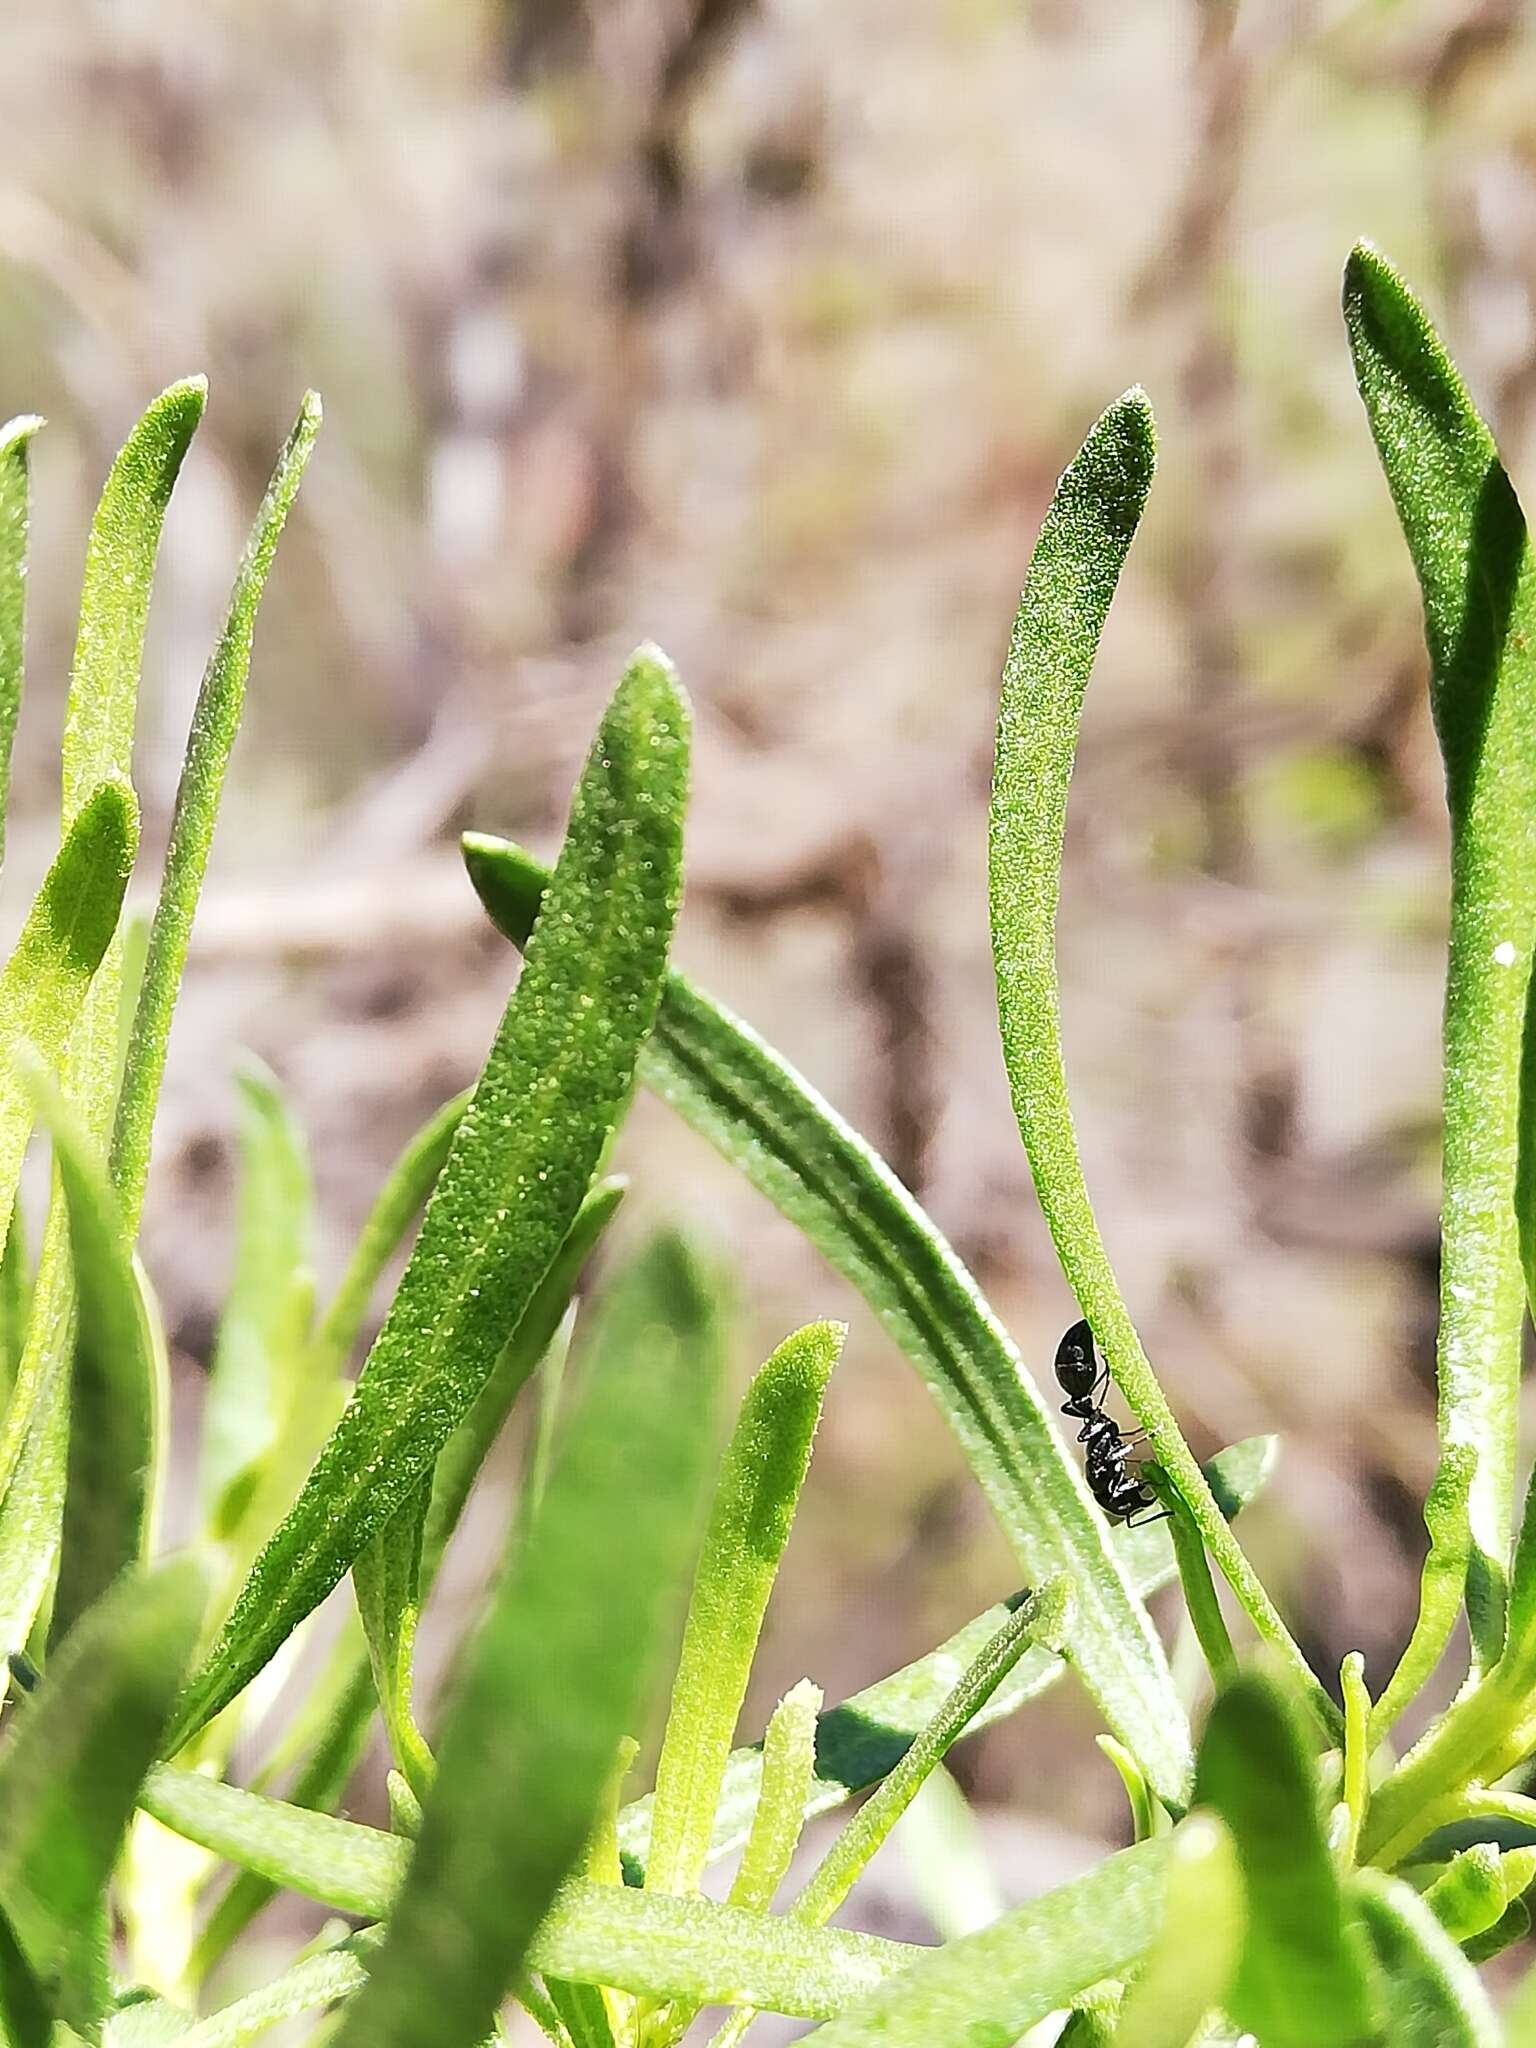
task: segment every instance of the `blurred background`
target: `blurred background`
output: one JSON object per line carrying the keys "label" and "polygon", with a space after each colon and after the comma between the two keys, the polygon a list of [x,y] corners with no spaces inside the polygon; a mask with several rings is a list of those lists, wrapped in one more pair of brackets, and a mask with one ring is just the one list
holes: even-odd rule
{"label": "blurred background", "polygon": [[[0,413],[37,409],[28,694],[18,755],[14,902],[24,902],[56,829],[56,745],[87,519],[112,452],[147,398],[178,374],[206,369],[213,396],[166,526],[139,772],[150,850],[163,836],[190,707],[249,517],[305,385],[323,390],[328,420],[261,616],[250,704],[175,1043],[145,1243],[189,1396],[207,1359],[230,1254],[235,1057],[249,1047],[277,1071],[312,1133],[327,1282],[396,1145],[478,1066],[515,971],[459,873],[455,835],[469,825],[556,845],[574,772],[628,648],[649,635],[679,662],[699,726],[681,962],[759,1026],[887,1155],[974,1266],[1043,1382],[1073,1306],[1054,1266],[1008,1106],[996,1034],[986,916],[984,821],[998,670],[1029,549],[1054,479],[1102,405],[1139,380],[1158,409],[1163,463],[1089,695],[1070,823],[1060,940],[1068,1050],[1087,1167],[1125,1290],[1195,1448],[1275,1429],[1286,1452],[1247,1536],[1322,1669],[1359,1644],[1378,1686],[1410,1627],[1432,1456],[1438,1073],[1445,830],[1413,580],[1354,392],[1336,299],[1350,242],[1375,238],[1428,297],[1519,481],[1529,473],[1536,402],[1536,29],[1511,0],[586,0],[55,0],[0,13]],[[767,1638],[750,1720],[805,1671],[836,1697],[923,1650],[1014,1582],[1010,1557],[914,1374],[857,1312]],[[636,1184],[623,1227],[678,1215],[736,1264],[742,1375],[789,1326],[850,1304],[820,1260],[656,1104],[641,1103],[622,1149]],[[956,1770],[995,1825],[1014,1892],[1125,1825],[1121,1791],[1065,1691],[966,1748]],[[496,1500],[484,1502],[447,1597],[466,1599],[496,1552]]]}

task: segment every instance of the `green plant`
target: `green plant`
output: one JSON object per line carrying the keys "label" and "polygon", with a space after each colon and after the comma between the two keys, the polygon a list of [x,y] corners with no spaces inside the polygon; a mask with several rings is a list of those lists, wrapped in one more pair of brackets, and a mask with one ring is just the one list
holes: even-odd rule
{"label": "green plant", "polygon": [[[156,400],[114,464],[92,532],[63,744],[63,842],[0,978],[0,1631],[15,1682],[0,1759],[0,2039],[235,2046],[284,2021],[330,2011],[342,2048],[476,2048],[516,1999],[561,2048],[671,2048],[707,2005],[724,2006],[723,2048],[763,2009],[820,2020],[829,2048],[1009,2043],[1046,2021],[1067,2041],[1159,2048],[1252,2035],[1266,2048],[1495,2042],[1500,2032],[1474,1966],[1528,1930],[1536,1802],[1506,1782],[1536,1751],[1536,1505],[1510,1551],[1522,1281],[1536,1289],[1536,1025],[1529,1016],[1536,780],[1531,548],[1497,454],[1422,312],[1379,256],[1356,251],[1344,303],[1361,391],[1422,584],[1452,827],[1440,1441],[1418,1625],[1374,1702],[1357,1655],[1332,1685],[1310,1669],[1229,1526],[1269,1469],[1267,1441],[1195,1463],[1140,1344],[1093,1217],[1068,1103],[1053,957],[1062,836],[1083,689],[1154,471],[1152,413],[1137,391],[1107,410],[1062,478],[1036,548],[1004,671],[992,828],[992,908],[1003,1046],[1022,1135],[1063,1268],[1152,1447],[1165,1525],[1108,1528],[1009,1339],[956,1255],[880,1158],[753,1032],[667,966],[681,875],[689,716],[666,660],[642,648],[617,686],[582,774],[552,872],[504,840],[466,840],[469,881],[526,960],[475,1089],[431,1120],[388,1178],[333,1300],[316,1310],[305,1144],[268,1076],[244,1074],[237,1261],[205,1403],[198,1556],[158,1560],[157,1500],[167,1423],[164,1349],[151,1285],[133,1251],[168,1035],[250,660],[257,601],[320,423],[307,399],[255,525],[196,712],[141,978],[126,972],[121,911],[138,841],[130,743],[159,524],[205,396],[190,382]],[[755,1648],[843,1332],[816,1322],[788,1338],[755,1376],[720,1452],[725,1312],[712,1268],[667,1234],[618,1266],[589,1315],[577,1292],[623,1189],[602,1171],[637,1080],[694,1126],[824,1252],[924,1377],[994,1508],[1031,1587],[866,1693],[828,1709],[808,1681],[790,1690],[757,1746],[732,1748]],[[834,1929],[827,1921],[957,1738],[1036,1696],[1073,1667],[1129,1794],[1136,1842],[1081,1878],[929,1950]],[[477,1473],[526,1382],[538,1388],[533,1450],[505,1563],[438,1716],[419,1722],[413,1682],[417,1622]],[[303,1952],[269,1984],[198,2016],[206,1985],[261,1905],[284,1886],[369,1924]],[[0,798],[20,691],[30,418],[0,433]],[[1177,1575],[1216,1695],[1197,1744],[1144,1602]],[[1399,1762],[1386,1743],[1466,1612],[1475,1656],[1457,1700]],[[335,1814],[375,1714],[393,1753],[389,1832]],[[247,1788],[227,1781],[254,1679],[283,1676],[291,1712]],[[36,1260],[26,1251],[16,1188],[34,1127],[52,1144],[54,1191]],[[669,1645],[678,1649],[653,1793],[622,1802]],[[776,1912],[805,1823],[868,1791],[807,1882]],[[343,1376],[377,1289],[421,1211],[413,1249],[354,1389]],[[297,1661],[320,1603],[349,1574],[354,1605],[325,1656]],[[925,1820],[957,1872],[974,1856],[949,1790]],[[1536,2042],[1536,1977],[1507,2012],[1507,2040]],[[709,1864],[741,1852],[724,1904],[700,1890]]]}

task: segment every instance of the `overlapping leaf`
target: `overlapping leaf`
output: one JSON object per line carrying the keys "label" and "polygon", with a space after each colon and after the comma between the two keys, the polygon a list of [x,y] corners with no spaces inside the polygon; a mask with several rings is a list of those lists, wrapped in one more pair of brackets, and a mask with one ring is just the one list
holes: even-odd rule
{"label": "overlapping leaf", "polygon": [[410,1263],[350,1403],[294,1507],[257,1563],[178,1719],[175,1738],[182,1741],[240,1690],[414,1492],[473,1399],[576,1216],[603,1147],[631,1089],[635,1059],[654,1017],[677,900],[687,759],[686,712],[669,668],[659,656],[641,653],[616,691],[583,774],[545,915],[530,942],[527,964],[430,1202]]}

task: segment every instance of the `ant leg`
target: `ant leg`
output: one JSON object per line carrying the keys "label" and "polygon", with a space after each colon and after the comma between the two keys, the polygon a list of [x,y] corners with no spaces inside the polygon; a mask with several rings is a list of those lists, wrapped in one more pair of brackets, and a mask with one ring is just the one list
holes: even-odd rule
{"label": "ant leg", "polygon": [[[1132,1511],[1131,1515],[1127,1517],[1124,1526],[1131,1529],[1151,1526],[1165,1519],[1171,1519],[1171,1511],[1165,1508],[1156,1514],[1147,1514],[1144,1506]],[[1139,1514],[1145,1518],[1139,1521],[1135,1518]]]}

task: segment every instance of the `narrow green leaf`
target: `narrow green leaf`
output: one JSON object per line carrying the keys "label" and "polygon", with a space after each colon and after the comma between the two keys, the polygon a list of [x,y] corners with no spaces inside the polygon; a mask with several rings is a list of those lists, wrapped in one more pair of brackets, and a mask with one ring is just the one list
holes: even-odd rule
{"label": "narrow green leaf", "polygon": [[[668,976],[656,1028],[640,1060],[640,1077],[786,1215],[863,1296],[893,1340],[918,1369],[998,1516],[1027,1576],[1037,1584],[1062,1571],[1072,1577],[1077,1598],[1073,1664],[1107,1720],[1142,1757],[1162,1792],[1175,1801],[1187,1790],[1188,1754],[1179,1707],[1154,1632],[1017,1351],[959,1258],[890,1169],[814,1090],[745,1025],[676,973]],[[545,870],[509,843],[471,834],[463,843],[468,873],[494,922],[515,944],[524,944],[548,879]]]}
{"label": "narrow green leaf", "polygon": [[[365,1656],[351,1671],[350,1681],[339,1695],[321,1733],[306,1758],[288,1796],[289,1805],[327,1815],[341,1802],[363,1751],[375,1702],[372,1672]],[[279,1888],[272,1880],[243,1869],[216,1903],[201,1931],[193,1957],[192,1975],[201,1982]]]}
{"label": "narrow green leaf", "polygon": [[824,1698],[820,1688],[803,1679],[785,1695],[771,1716],[764,1737],[760,1789],[746,1844],[727,1901],[746,1910],[767,1913],[788,1871],[803,1828],[806,1805],[814,1777],[817,1721]]}
{"label": "narrow green leaf", "polygon": [[1009,2048],[1025,2030],[1106,1978],[1121,1976],[1147,1946],[1159,1922],[1168,1842],[1150,1841],[1112,1856],[1087,1874],[1010,1913],[990,1927],[929,1952],[820,2032],[817,2048],[933,2048],[936,2043],[964,2043],[966,2048]]}
{"label": "narrow green leaf", "polygon": [[1536,1748],[1536,1482],[1527,1489],[1524,1515],[1509,1584],[1502,1651],[1492,1670],[1464,1689],[1375,1792],[1362,1834],[1362,1856],[1389,1868],[1402,1860],[1437,1826],[1461,1816],[1456,1803],[1467,1796],[1500,1798],[1477,1788],[1494,1785]]}
{"label": "narrow green leaf", "polygon": [[[1405,284],[1376,251],[1362,244],[1351,255],[1344,281],[1344,315],[1363,401],[1422,591],[1431,668],[1431,705],[1445,763],[1451,830],[1451,912],[1444,1026],[1444,1108],[1439,1411],[1442,1454],[1466,1443],[1476,1453],[1467,1504],[1471,1541],[1467,1598],[1480,1661],[1489,1664],[1500,1646],[1514,1484],[1522,1295],[1516,1216],[1521,1040],[1532,943],[1531,871],[1536,852],[1536,700],[1530,688],[1528,649],[1536,632],[1536,572],[1521,510],[1492,440],[1430,321]],[[1518,1194],[1527,1246],[1536,1243],[1536,1191],[1529,1163]]]}
{"label": "narrow green leaf", "polygon": [[1342,1759],[1343,1827],[1338,1850],[1339,1868],[1347,1871],[1355,1862],[1363,1822],[1369,1798],[1370,1741],[1369,1736],[1370,1699],[1364,1680],[1364,1656],[1359,1651],[1348,1653],[1342,1661],[1340,1679],[1345,1711],[1345,1727]]}
{"label": "narrow green leaf", "polygon": [[[804,1811],[807,1820],[835,1808],[891,1771],[932,1717],[956,1682],[1023,1598],[984,1611],[932,1652],[820,1715],[817,1733],[817,1775]],[[763,1759],[760,1747],[736,1750],[729,1761],[717,1809],[711,1847],[712,1860],[731,1852],[746,1840],[759,1791]],[[1207,1467],[1208,1478],[1227,1512],[1235,1512],[1261,1488],[1273,1461],[1274,1438],[1257,1438],[1228,1449]],[[971,1724],[978,1729],[999,1720],[1055,1683],[1066,1672],[1063,1660],[1038,1647],[1027,1651]],[[1149,1594],[1171,1581],[1175,1569],[1166,1524],[1116,1530],[1114,1544],[1140,1593]],[[651,1803],[649,1795],[627,1806],[620,1818],[620,1843],[635,1881],[648,1855]]]}
{"label": "narrow green leaf", "polygon": [[1114,2048],[1188,2048],[1208,2012],[1223,2003],[1237,1966],[1243,1938],[1244,1908],[1240,1874],[1229,1833],[1213,1816],[1195,1814],[1178,1827],[1171,1837],[1164,1910],[1157,1936],[1129,1989],[1114,2036]]}
{"label": "narrow green leaf", "polygon": [[8,1229],[32,1118],[31,1106],[12,1054],[19,1041],[31,1044],[51,1068],[59,1067],[91,980],[112,938],[137,846],[139,813],[131,791],[125,783],[107,780],[97,787],[69,830],[31,908],[16,947],[0,975],[0,1234]]}
{"label": "narrow green leaf", "polygon": [[[1122,1392],[1150,1437],[1157,1462],[1186,1504],[1206,1547],[1263,1638],[1276,1645],[1327,1727],[1338,1718],[1226,1524],[1148,1362],[1115,1278],[1087,1189],[1070,1106],[1061,1035],[1055,937],[1068,788],[1076,750],[1082,703],[1108,609],[1151,483],[1155,459],[1154,423],[1145,395],[1136,389],[1107,409],[1062,477],[1036,543],[1003,671],[989,837],[992,933],[1002,1042],[1017,1121],[1058,1258]],[[1181,1801],[1188,1787],[1165,1732],[1150,1742],[1144,1726],[1120,1726],[1108,1717],[1164,1800]],[[1172,1684],[1149,1630],[1142,1694],[1147,1712],[1183,1746],[1183,1715],[1169,1712]]]}
{"label": "narrow green leaf", "polygon": [[723,1462],[696,1573],[656,1776],[646,1887],[674,1894],[696,1890],[707,1861],[716,1805],[766,1608],[808,1466],[825,1389],[847,1333],[844,1324],[816,1323],[793,1334],[771,1355],[747,1391]]}
{"label": "narrow green leaf", "polygon": [[422,1481],[417,1493],[354,1561],[352,1575],[356,1600],[368,1645],[375,1684],[395,1764],[418,1801],[426,1799],[433,1773],[431,1754],[415,1720],[413,1692],[415,1641],[421,1602],[422,1531],[431,1480]]}
{"label": "narrow green leaf", "polygon": [[1370,1734],[1373,1745],[1388,1733],[1425,1684],[1441,1658],[1459,1615],[1465,1589],[1471,1540],[1468,1501],[1477,1454],[1470,1442],[1447,1445],[1424,1503],[1423,1515],[1430,1542],[1422,1567],[1419,1607],[1410,1639],[1371,1712]]}
{"label": "narrow green leaf", "polygon": [[1207,1724],[1197,1764],[1196,1800],[1213,1808],[1231,1831],[1241,1868],[1249,1916],[1241,1961],[1228,2005],[1232,2017],[1275,2048],[1356,2048],[1370,2033],[1370,2010],[1363,1970],[1347,1929],[1339,1882],[1317,1817],[1318,1788],[1313,1760],[1286,1694],[1262,1674],[1246,1671],[1219,1696]]}
{"label": "narrow green leaf", "polygon": [[432,1197],[410,1263],[349,1404],[292,1511],[257,1562],[205,1669],[189,1691],[173,1735],[180,1743],[240,1691],[413,1493],[476,1395],[576,1216],[599,1158],[630,1093],[636,1057],[654,1018],[677,903],[687,768],[687,712],[669,667],[659,655],[642,651],[631,664],[614,695],[581,778],[564,847],[523,973]]}
{"label": "narrow green leaf", "polygon": [[1395,2048],[1499,2048],[1501,2035],[1493,2010],[1471,1964],[1465,1959],[1428,1906],[1406,1884],[1373,1871],[1361,1871],[1351,1885],[1352,1898],[1362,1918],[1378,1966],[1376,1980],[1384,2037]]}
{"label": "narrow green leaf", "polygon": [[120,1211],[103,1166],[51,1076],[29,1054],[20,1067],[35,1113],[49,1133],[67,1208],[77,1314],[69,1398],[68,1471],[59,1572],[51,1629],[57,1641],[125,1569],[145,1559],[157,1436],[157,1377],[151,1335]]}
{"label": "narrow green leaf", "polygon": [[1058,2048],[1111,2048],[1123,1996],[1121,1987],[1113,1982],[1090,1990],[1075,2002],[1067,2023],[1058,2040]]}
{"label": "narrow green leaf", "polygon": [[207,1581],[190,1559],[123,1579],[82,1620],[53,1659],[40,1691],[28,1701],[0,1758],[0,1907],[8,1914],[28,1961],[64,2020],[89,2040],[98,2040],[107,1991],[103,1897],[145,1772],[156,1752],[201,1616]]}
{"label": "narrow green leaf", "polygon": [[[1066,1579],[1057,1579],[1024,1604],[983,1649],[924,1730],[858,1813],[844,1826],[786,1916],[796,1924],[821,1927],[839,1907],[929,1777],[1033,1640],[1059,1649],[1070,1622],[1070,1588]],[[744,2030],[749,2015],[737,2015],[736,2029]],[[683,2028],[674,2022],[673,2037]]]}
{"label": "narrow green leaf", "polygon": [[258,606],[284,524],[295,497],[322,421],[319,397],[309,392],[275,468],[239,565],[221,635],[203,676],[173,810],[170,839],[135,1014],[112,1144],[112,1173],[132,1232],[136,1227],[148,1168],[151,1136],[171,1027],[229,760],[241,719]]}
{"label": "narrow green leaf", "polygon": [[1423,1896],[1425,1904],[1454,1941],[1461,1942],[1486,1931],[1498,1921],[1510,1900],[1504,1883],[1499,1849],[1493,1843],[1479,1843],[1456,1855]]}
{"label": "narrow green leaf", "polygon": [[88,544],[63,743],[63,811],[67,828],[99,782],[109,776],[129,781],[139,673],[154,570],[164,516],[179,470],[206,406],[207,381],[199,376],[173,384],[150,404],[115,459],[96,510]]}
{"label": "narrow green leaf", "polygon": [[1182,1497],[1169,1487],[1169,1527],[1185,1600],[1186,1608],[1212,1678],[1218,1690],[1235,1676],[1239,1667],[1212,1578],[1201,1532]]}
{"label": "narrow green leaf", "polygon": [[896,1766],[843,1829],[790,1909],[793,1919],[820,1926],[835,1912],[929,1774],[968,1727],[1028,1646],[1035,1643],[1058,1650],[1070,1629],[1071,1583],[1059,1577],[1025,1602],[983,1649]]}
{"label": "narrow green leaf", "polygon": [[590,1369],[539,1516],[512,1560],[474,1645],[446,1731],[417,1849],[365,1989],[349,2012],[336,2048],[474,2048],[483,2038],[562,1879],[570,1872],[590,1832],[607,1769],[619,1739],[644,1706],[670,1604],[696,1536],[698,1507],[713,1441],[721,1342],[712,1302],[682,1245],[663,1237],[620,1279],[596,1327]]}
{"label": "narrow green leaf", "polygon": [[[599,1183],[587,1197],[556,1259],[542,1280],[470,1412],[448,1440],[434,1468],[432,1496],[422,1536],[420,1600],[425,1603],[476,1476],[519,1388],[556,1336],[584,1264],[623,1196],[624,1182],[612,1178]],[[376,1697],[369,1655],[365,1650],[334,1686],[336,1706],[324,1723],[290,1796],[293,1803],[325,1812],[339,1803],[364,1742]],[[200,1950],[208,1964],[224,1951],[271,1895],[272,1885],[245,1872],[211,1915]],[[338,1343],[346,1318],[328,1315],[311,1357],[335,1360],[351,1345]],[[395,1207],[403,1226],[414,1206],[403,1201]],[[419,1159],[428,1155],[425,1142],[411,1148]]]}
{"label": "narrow green leaf", "polygon": [[365,1958],[371,1944],[368,1936],[355,1936],[340,1945],[303,1959],[269,1982],[175,2035],[177,2048],[242,2048],[272,2027],[343,2000],[366,1980]]}
{"label": "narrow green leaf", "polygon": [[1157,1832],[1157,1818],[1161,1810],[1138,1762],[1114,1737],[1101,1733],[1095,1738],[1097,1746],[1113,1765],[1124,1787],[1131,1814],[1133,1841],[1147,1840]]}
{"label": "narrow green leaf", "polygon": [[[529,1967],[562,1979],[608,1985],[643,1996],[680,1997],[699,2004],[742,2003],[812,2018],[826,2017],[925,1950],[868,1936],[808,1928],[718,1905],[699,1896],[679,1897],[572,1879],[563,1885],[534,1936],[527,1958]],[[140,1799],[145,1810],[189,1839],[338,1909],[374,1918],[386,1916],[410,1861],[411,1845],[381,1831],[295,1808],[180,1768],[161,1766],[151,1772]]]}
{"label": "narrow green leaf", "polygon": [[444,1105],[416,1133],[395,1162],[360,1231],[342,1279],[315,1333],[307,1376],[327,1382],[342,1370],[355,1345],[379,1281],[434,1188],[471,1095],[467,1090]]}
{"label": "narrow green leaf", "polygon": [[251,1060],[236,1077],[241,1099],[239,1136],[241,1165],[234,1265],[217,1337],[203,1409],[201,1491],[205,1519],[216,1536],[227,1541],[240,1532],[266,1462],[282,1438],[295,1408],[306,1402],[308,1323],[313,1301],[312,1200],[309,1165],[303,1137],[271,1076]]}
{"label": "narrow green leaf", "polygon": [[24,627],[29,505],[29,443],[44,421],[36,415],[22,415],[0,426],[0,858],[3,862],[12,748],[23,686]]}

